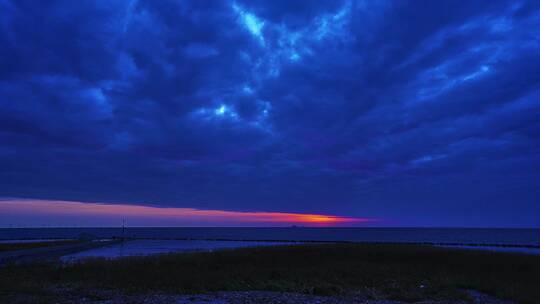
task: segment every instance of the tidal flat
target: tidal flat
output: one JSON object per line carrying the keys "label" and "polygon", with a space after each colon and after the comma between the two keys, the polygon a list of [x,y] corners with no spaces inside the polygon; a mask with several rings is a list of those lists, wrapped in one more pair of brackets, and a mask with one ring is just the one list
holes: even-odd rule
{"label": "tidal flat", "polygon": [[388,244],[312,244],[308,245],[275,246],[190,253],[180,253],[141,257],[129,257],[118,259],[91,259],[69,264],[57,262],[6,265],[0,269],[0,303],[191,303],[256,303],[263,297],[269,297],[264,302],[279,303],[538,303],[540,298],[538,279],[540,275],[540,256],[523,254],[441,248],[431,246]]}

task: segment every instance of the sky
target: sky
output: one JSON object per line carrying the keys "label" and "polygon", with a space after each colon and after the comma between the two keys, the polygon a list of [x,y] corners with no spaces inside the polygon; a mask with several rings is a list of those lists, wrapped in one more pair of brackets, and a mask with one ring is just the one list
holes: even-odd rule
{"label": "sky", "polygon": [[83,1],[50,1],[0,0],[0,226],[111,225],[128,216],[135,225],[268,226],[296,224],[317,225],[474,227],[540,227],[540,1],[321,1],[288,0],[260,1]]}

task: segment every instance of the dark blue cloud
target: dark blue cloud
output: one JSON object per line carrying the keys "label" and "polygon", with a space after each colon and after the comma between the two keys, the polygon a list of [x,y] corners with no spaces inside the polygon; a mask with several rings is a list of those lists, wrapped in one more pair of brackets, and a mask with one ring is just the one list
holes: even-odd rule
{"label": "dark blue cloud", "polygon": [[540,56],[540,9],[536,1],[471,1],[457,5],[452,1],[371,2],[359,1],[225,1],[206,3],[195,1],[0,1],[0,196],[129,203],[220,209],[331,213],[387,219],[388,223],[408,225],[501,226],[540,226],[538,217],[540,192]]}

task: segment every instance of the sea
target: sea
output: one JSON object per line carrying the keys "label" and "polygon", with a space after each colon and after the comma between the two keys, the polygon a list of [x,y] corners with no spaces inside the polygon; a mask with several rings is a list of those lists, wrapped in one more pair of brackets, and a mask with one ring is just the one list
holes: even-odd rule
{"label": "sea", "polygon": [[245,247],[288,245],[297,243],[330,242],[422,244],[450,248],[514,252],[530,254],[540,254],[540,229],[471,228],[310,228],[306,227],[262,228],[170,227],[166,228],[156,227],[129,227],[124,229],[120,228],[0,228],[0,242],[22,242],[61,239],[91,239],[95,240],[116,239],[126,239],[130,241],[80,252],[63,258],[68,261],[94,257],[115,258],[127,256],[146,255],[175,252],[206,251]]}
{"label": "sea", "polygon": [[490,245],[533,247],[540,246],[540,229],[473,228],[315,228],[301,227],[267,228],[175,227],[138,227],[124,228],[0,228],[0,240],[62,239],[93,238],[99,239],[114,238],[180,240],[219,240],[242,241],[297,241],[394,243],[427,243],[453,245]]}

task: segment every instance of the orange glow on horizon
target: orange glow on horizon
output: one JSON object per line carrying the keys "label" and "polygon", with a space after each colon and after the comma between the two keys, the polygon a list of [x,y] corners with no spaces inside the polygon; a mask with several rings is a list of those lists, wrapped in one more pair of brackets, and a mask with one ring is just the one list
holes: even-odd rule
{"label": "orange glow on horizon", "polygon": [[82,218],[88,221],[92,219],[101,220],[106,219],[110,222],[113,218],[116,224],[117,218],[127,218],[132,224],[147,225],[152,222],[152,225],[202,226],[207,225],[211,226],[252,225],[258,226],[269,225],[292,225],[321,226],[354,225],[374,221],[373,219],[330,215],[278,212],[256,212],[213,210],[204,210],[192,208],[166,207],[158,207],[139,205],[88,203],[68,201],[39,200],[25,199],[5,199],[0,201],[0,214],[6,215],[6,219],[0,218],[0,225],[7,220],[8,215],[15,217],[28,216],[39,216],[46,219],[48,216],[51,220],[74,219]]}

